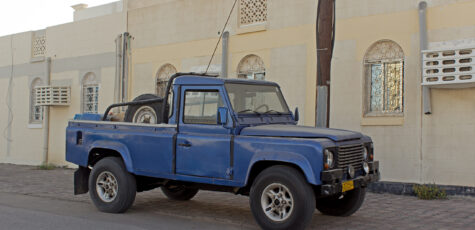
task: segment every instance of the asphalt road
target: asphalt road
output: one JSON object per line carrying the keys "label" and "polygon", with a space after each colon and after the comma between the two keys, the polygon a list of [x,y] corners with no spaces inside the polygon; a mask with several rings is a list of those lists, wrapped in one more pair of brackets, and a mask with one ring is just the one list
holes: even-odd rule
{"label": "asphalt road", "polygon": [[174,215],[166,215],[148,210],[130,210],[125,214],[110,214],[98,212],[92,204],[82,202],[52,199],[45,197],[37,197],[25,195],[6,193],[0,193],[0,229],[19,230],[62,230],[66,229],[73,230],[96,229],[109,230],[115,230],[170,229],[217,229],[250,229],[244,227],[227,223],[209,222],[192,219]]}

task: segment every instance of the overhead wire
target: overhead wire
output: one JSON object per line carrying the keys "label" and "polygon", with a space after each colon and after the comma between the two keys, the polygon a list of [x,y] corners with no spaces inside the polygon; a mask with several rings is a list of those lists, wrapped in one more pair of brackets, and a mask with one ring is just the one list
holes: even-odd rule
{"label": "overhead wire", "polygon": [[215,47],[212,55],[207,66],[206,70],[204,74],[207,74],[208,71],[214,57],[217,50],[219,44],[223,36],[223,34],[225,30],[231,16],[237,2],[237,0],[235,0],[231,9],[229,13],[226,21],[221,32],[220,31],[220,35]]}

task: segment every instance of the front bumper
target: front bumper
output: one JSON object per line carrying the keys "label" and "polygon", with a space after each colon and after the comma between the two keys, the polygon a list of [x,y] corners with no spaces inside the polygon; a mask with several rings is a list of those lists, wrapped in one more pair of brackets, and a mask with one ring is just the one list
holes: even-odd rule
{"label": "front bumper", "polygon": [[368,174],[358,176],[354,178],[348,178],[346,170],[342,169],[337,169],[322,171],[321,176],[322,185],[320,187],[320,196],[327,196],[335,194],[341,193],[342,189],[342,182],[345,180],[354,180],[354,188],[365,187],[370,183],[374,182],[379,181],[380,177],[379,166],[379,161],[375,161],[373,162],[368,162],[369,170]]}

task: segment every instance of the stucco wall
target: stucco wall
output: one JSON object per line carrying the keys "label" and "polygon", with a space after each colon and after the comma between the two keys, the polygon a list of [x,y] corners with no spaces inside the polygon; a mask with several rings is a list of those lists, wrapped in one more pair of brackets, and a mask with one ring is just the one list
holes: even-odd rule
{"label": "stucco wall", "polygon": [[[155,92],[155,79],[158,69],[164,64],[169,63],[174,65],[178,71],[188,72],[194,67],[207,65],[211,54],[218,38],[218,33],[222,28],[234,1],[230,0],[223,1],[219,0],[173,1],[133,1],[129,2],[128,29],[134,37],[132,44],[133,49],[132,66],[132,83],[131,96],[135,97],[142,93]],[[266,26],[245,34],[238,26],[238,5],[232,14],[227,29],[230,33],[229,50],[228,77],[237,77],[237,67],[242,58],[250,54],[258,55],[264,62],[267,80],[275,81],[280,84],[291,108],[299,107],[301,114],[301,124],[314,125],[316,72],[315,63],[315,34],[316,2],[308,0],[297,0],[288,5],[288,1],[277,0],[268,2],[268,20]],[[221,55],[221,46],[220,44],[212,64],[220,65]]]}
{"label": "stucco wall", "polygon": [[[332,67],[331,106],[331,127],[348,128],[360,131],[372,137],[375,144],[376,159],[380,160],[383,180],[391,181],[475,186],[473,178],[467,179],[466,175],[470,172],[470,165],[474,158],[473,143],[467,140],[474,134],[474,101],[475,89],[432,89],[432,115],[422,115],[421,82],[418,14],[417,7],[418,1],[368,1],[338,1],[337,6],[337,19],[336,46]],[[367,49],[375,42],[382,39],[389,39],[401,45],[405,55],[404,80],[404,117],[395,117],[364,118],[363,114],[364,74],[363,59]],[[475,6],[475,1],[428,1],[427,21],[429,32],[429,42],[435,42],[473,38],[475,36],[472,24],[475,18],[470,12]]]}

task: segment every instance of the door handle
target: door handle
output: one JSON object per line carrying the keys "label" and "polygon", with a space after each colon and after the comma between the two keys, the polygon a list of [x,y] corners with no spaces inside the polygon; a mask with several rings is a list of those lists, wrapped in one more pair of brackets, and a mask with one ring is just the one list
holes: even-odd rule
{"label": "door handle", "polygon": [[187,147],[191,147],[191,143],[187,142],[178,144],[180,146]]}

